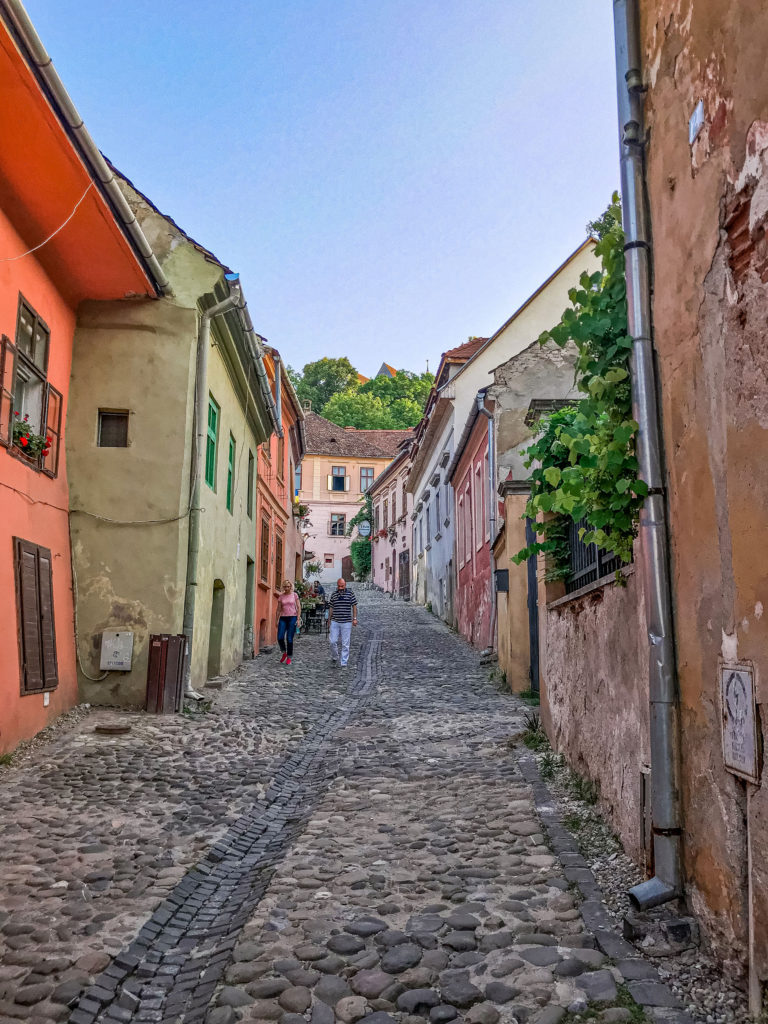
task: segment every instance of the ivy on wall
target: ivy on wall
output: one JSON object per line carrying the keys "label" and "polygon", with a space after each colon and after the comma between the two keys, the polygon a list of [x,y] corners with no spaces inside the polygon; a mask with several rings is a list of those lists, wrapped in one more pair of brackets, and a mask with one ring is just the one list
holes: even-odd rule
{"label": "ivy on wall", "polygon": [[[356,578],[361,581],[370,577],[372,557],[372,549],[371,536],[363,538],[359,536],[350,543],[350,554]],[[373,506],[371,496],[366,492],[361,499],[361,509],[350,519],[347,529],[347,535],[351,535],[354,528],[362,521],[367,521],[373,526]]]}
{"label": "ivy on wall", "polygon": [[601,260],[601,270],[582,274],[578,286],[569,291],[570,304],[557,325],[539,337],[539,344],[554,343],[562,348],[571,340],[579,350],[576,365],[577,389],[584,395],[571,406],[542,419],[540,433],[526,452],[526,466],[531,468],[531,493],[525,511],[541,538],[512,557],[517,565],[539,552],[549,555],[548,579],[561,579],[569,574],[568,520],[588,522],[581,532],[582,539],[630,562],[640,507],[648,487],[639,478],[634,442],[637,423],[632,419],[629,365],[632,341],[627,332],[627,309],[624,264],[624,238],[619,197],[614,193],[611,204],[600,219],[589,226],[598,240],[594,251]]}

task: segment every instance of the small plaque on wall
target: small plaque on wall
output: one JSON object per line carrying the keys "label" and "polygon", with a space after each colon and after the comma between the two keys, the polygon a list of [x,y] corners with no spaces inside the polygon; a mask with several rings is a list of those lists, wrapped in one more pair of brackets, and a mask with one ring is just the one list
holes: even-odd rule
{"label": "small plaque on wall", "polygon": [[720,664],[720,684],[722,739],[725,768],[732,773],[754,783],[759,782],[759,753],[754,686],[754,668],[749,664]]}

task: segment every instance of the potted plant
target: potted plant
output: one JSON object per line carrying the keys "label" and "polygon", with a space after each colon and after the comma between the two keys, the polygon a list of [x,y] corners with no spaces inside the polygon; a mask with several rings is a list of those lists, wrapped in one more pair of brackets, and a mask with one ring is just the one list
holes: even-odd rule
{"label": "potted plant", "polygon": [[29,414],[25,414],[22,418],[20,411],[13,411],[12,439],[13,445],[19,452],[32,461],[37,461],[40,457],[45,458],[49,453],[53,438],[46,434],[36,434],[29,422]]}

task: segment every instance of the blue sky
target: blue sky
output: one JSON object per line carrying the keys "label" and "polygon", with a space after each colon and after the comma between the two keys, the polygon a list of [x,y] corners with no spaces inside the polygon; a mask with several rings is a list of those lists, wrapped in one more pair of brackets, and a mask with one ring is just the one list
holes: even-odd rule
{"label": "blue sky", "polygon": [[602,212],[618,182],[611,4],[604,2],[467,0],[175,0],[26,0],[27,9],[97,144],[154,203],[240,274],[255,325],[294,367],[325,355],[348,355],[363,373],[374,373],[382,361],[415,370],[436,366],[440,353],[474,335],[491,334],[584,238],[586,222]]}

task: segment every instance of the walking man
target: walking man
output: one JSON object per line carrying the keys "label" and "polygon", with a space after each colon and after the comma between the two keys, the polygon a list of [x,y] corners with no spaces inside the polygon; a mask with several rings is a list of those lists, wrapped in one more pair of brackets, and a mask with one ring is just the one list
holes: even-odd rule
{"label": "walking man", "polygon": [[[339,662],[344,668],[348,662],[352,627],[357,625],[357,602],[354,593],[347,588],[345,579],[341,578],[337,580],[337,588],[330,597],[330,642],[331,658],[334,663]],[[339,641],[341,650],[339,655]]]}

